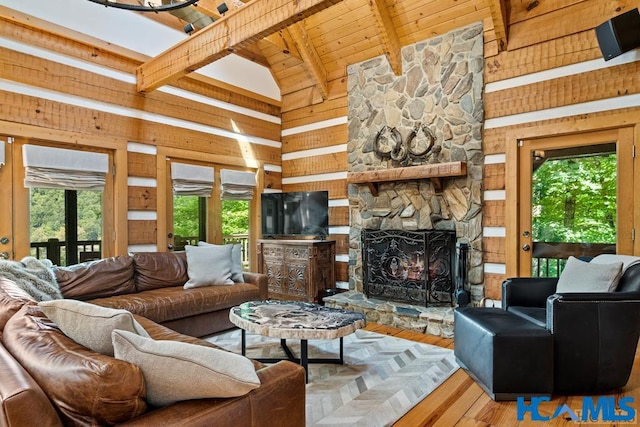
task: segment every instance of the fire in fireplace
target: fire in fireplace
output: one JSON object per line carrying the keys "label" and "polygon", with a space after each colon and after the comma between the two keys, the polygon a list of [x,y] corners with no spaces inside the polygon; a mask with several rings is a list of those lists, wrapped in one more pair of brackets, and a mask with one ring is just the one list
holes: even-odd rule
{"label": "fire in fireplace", "polygon": [[453,280],[455,244],[455,231],[433,230],[410,231],[400,230],[366,230],[362,231],[363,287],[367,297],[427,306],[436,303],[453,303],[454,280]]}

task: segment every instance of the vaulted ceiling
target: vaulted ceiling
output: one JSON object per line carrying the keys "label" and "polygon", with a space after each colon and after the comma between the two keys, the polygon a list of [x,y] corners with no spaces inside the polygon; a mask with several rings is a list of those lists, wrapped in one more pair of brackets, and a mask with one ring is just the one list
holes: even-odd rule
{"label": "vaulted ceiling", "polygon": [[[216,8],[222,2],[215,0],[200,0],[191,11],[214,18],[215,22],[203,27],[198,25],[189,38],[142,65],[138,71],[138,89],[142,91],[153,90],[232,52],[269,67],[284,96],[295,93],[309,98],[311,104],[328,98],[333,83],[345,79],[348,65],[385,54],[396,74],[402,72],[401,47],[434,37],[481,20],[484,24],[485,49],[496,53],[507,47],[505,0],[272,0],[228,1],[229,12],[221,17]],[[187,20],[167,13],[159,13],[149,17],[165,24],[182,30]]]}

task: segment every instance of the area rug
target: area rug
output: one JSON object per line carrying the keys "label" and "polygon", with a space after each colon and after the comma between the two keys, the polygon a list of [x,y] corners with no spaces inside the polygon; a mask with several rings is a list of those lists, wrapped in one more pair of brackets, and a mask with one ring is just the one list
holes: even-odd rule
{"label": "area rug", "polygon": [[[423,399],[458,369],[452,350],[362,330],[344,338],[344,365],[309,363],[309,382],[306,388],[306,426],[361,426],[366,427],[391,425]],[[280,340],[247,333],[247,356],[254,358],[267,358],[286,357],[280,346]],[[339,339],[333,340],[308,340],[309,357],[334,358],[339,354]],[[240,353],[241,330],[234,330],[207,338],[211,342],[231,351]],[[295,355],[299,355],[299,340],[286,340]]]}

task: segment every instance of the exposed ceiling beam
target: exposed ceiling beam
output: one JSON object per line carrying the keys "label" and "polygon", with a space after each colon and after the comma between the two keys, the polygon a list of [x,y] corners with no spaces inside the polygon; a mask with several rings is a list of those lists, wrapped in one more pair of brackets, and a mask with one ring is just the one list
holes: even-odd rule
{"label": "exposed ceiling beam", "polygon": [[241,8],[199,31],[189,38],[179,43],[137,68],[137,90],[143,92],[152,90],[175,81],[181,77],[221,58],[262,38],[342,1],[338,0],[253,0]]}
{"label": "exposed ceiling beam", "polygon": [[[195,7],[205,14],[217,20],[228,14],[232,13],[236,10],[241,8],[253,0],[242,1],[238,0],[229,1],[217,0],[200,0],[196,3]],[[228,10],[225,14],[221,14],[218,10],[218,8],[222,3],[226,4]]]}
{"label": "exposed ceiling beam", "polygon": [[257,44],[254,43],[236,51],[235,54],[256,63],[268,68],[270,65],[262,52]]}
{"label": "exposed ceiling beam", "polygon": [[498,44],[498,50],[501,51],[506,50],[508,41],[507,37],[506,8],[504,4],[504,0],[487,0],[490,9],[496,37]]}
{"label": "exposed ceiling beam", "polygon": [[[137,12],[141,15],[169,27],[183,32],[186,21],[176,14],[166,13],[147,13]],[[235,54],[265,67],[269,67],[269,64],[257,45],[253,44],[243,49],[238,49]],[[194,6],[190,6],[184,9],[192,9],[214,19],[218,19],[222,17],[217,10],[213,3],[219,4],[219,0],[201,0]],[[230,12],[243,6],[239,2],[235,2],[229,5]],[[194,31],[198,31],[201,27],[197,27]]]}
{"label": "exposed ceiling beam", "polygon": [[[284,32],[286,31],[280,31],[265,37],[262,41],[262,43],[267,42],[273,45],[278,47],[285,55],[290,55],[302,61],[302,59],[297,50],[291,48],[295,48],[294,44],[289,43],[286,38]],[[291,37],[290,32],[288,35],[289,39]]]}
{"label": "exposed ceiling beam", "polygon": [[373,14],[385,54],[393,71],[396,76],[402,76],[402,68],[401,45],[388,9],[384,0],[368,0]]}
{"label": "exposed ceiling beam", "polygon": [[328,95],[327,72],[315,48],[312,43],[302,22],[299,22],[292,25],[288,28],[289,33],[294,42],[299,53],[307,69],[310,73],[315,84],[319,89],[323,99],[327,99]]}
{"label": "exposed ceiling beam", "polygon": [[195,8],[201,12],[215,19],[220,19],[222,15],[218,12],[216,8],[222,1],[218,2],[215,0],[200,0],[196,3]]}

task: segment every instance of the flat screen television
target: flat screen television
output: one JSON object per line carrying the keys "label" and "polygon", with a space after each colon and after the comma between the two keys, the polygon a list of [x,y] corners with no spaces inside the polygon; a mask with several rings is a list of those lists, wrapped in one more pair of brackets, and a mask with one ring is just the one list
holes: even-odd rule
{"label": "flat screen television", "polygon": [[284,238],[311,237],[323,239],[329,235],[328,224],[328,191],[312,191],[305,192],[262,193],[261,198],[262,230],[262,238]]}

